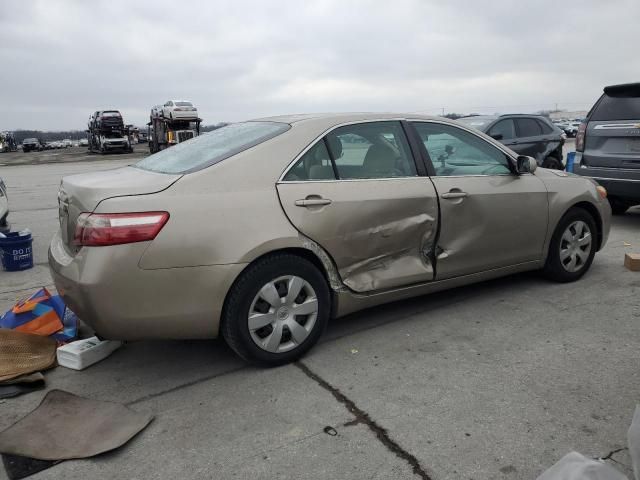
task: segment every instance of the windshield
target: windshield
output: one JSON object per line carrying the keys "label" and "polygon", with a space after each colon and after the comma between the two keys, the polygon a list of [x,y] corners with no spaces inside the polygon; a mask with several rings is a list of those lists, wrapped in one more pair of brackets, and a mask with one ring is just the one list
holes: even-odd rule
{"label": "windshield", "polygon": [[466,125],[477,129],[481,129],[483,128],[495,120],[495,117],[485,116],[474,116],[470,117],[466,117],[458,119],[457,121],[462,123]]}
{"label": "windshield", "polygon": [[175,105],[178,106],[183,107],[181,106],[189,107],[193,106],[191,102],[175,102]]}
{"label": "windshield", "polygon": [[33,138],[28,138],[24,140],[23,143],[28,142],[28,143],[32,143],[37,142],[37,139]]}
{"label": "windshield", "polygon": [[176,174],[193,172],[210,166],[283,133],[291,128],[289,124],[274,122],[244,122],[229,125],[184,142],[150,156],[133,165],[134,167],[160,173]]}
{"label": "windshield", "polygon": [[120,112],[116,111],[106,111],[102,113],[103,118],[104,117],[119,117],[121,116]]}

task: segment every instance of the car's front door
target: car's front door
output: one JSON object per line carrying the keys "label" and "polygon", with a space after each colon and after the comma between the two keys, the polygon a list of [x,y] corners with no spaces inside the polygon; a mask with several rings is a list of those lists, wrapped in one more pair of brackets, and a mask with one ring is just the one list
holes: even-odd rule
{"label": "car's front door", "polygon": [[307,149],[278,182],[277,189],[283,209],[294,226],[303,234],[323,247],[331,256],[344,283],[355,292],[370,292],[430,281],[434,278],[432,259],[438,220],[438,201],[434,187],[428,176],[418,174],[415,161],[401,121],[380,121],[354,124],[338,127]]}
{"label": "car's front door", "polygon": [[542,258],[548,220],[548,208],[547,193],[544,183],[533,174],[514,175],[506,153],[479,136],[461,128],[444,123],[416,121],[412,123],[425,147],[428,158],[434,166],[432,180],[440,198],[441,221],[436,260],[437,280],[471,274],[533,261],[538,261]]}
{"label": "car's front door", "polygon": [[547,142],[543,134],[542,128],[540,124],[536,119],[527,117],[515,118],[517,138],[517,153],[535,158],[540,165],[544,159],[543,157],[546,150]]}

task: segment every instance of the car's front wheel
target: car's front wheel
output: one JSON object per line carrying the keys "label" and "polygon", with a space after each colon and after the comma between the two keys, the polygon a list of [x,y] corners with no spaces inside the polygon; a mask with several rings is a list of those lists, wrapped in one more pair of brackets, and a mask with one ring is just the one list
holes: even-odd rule
{"label": "car's front wheel", "polygon": [[556,158],[552,156],[548,156],[544,161],[542,165],[544,168],[560,170],[563,170],[564,168],[561,162]]}
{"label": "car's front wheel", "polygon": [[309,260],[287,253],[269,255],[248,267],[236,282],[229,293],[222,316],[221,333],[231,348],[241,357],[249,362],[266,366],[275,366],[294,361],[305,353],[317,342],[325,328],[330,314],[330,291],[324,276]]}
{"label": "car's front wheel", "polygon": [[561,219],[552,237],[546,262],[543,271],[548,278],[561,282],[569,282],[577,280],[582,277],[591,266],[597,247],[597,230],[595,221],[592,215],[584,209],[576,207],[569,210]]}

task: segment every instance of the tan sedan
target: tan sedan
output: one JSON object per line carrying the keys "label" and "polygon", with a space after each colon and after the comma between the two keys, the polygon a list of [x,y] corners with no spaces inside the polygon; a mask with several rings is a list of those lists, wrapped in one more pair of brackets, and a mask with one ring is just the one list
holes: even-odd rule
{"label": "tan sedan", "polygon": [[168,338],[212,338],[222,334],[231,347],[245,359],[270,366],[294,360],[318,341],[329,319],[383,303],[528,270],[542,270],[550,278],[563,282],[577,280],[589,269],[595,254],[607,241],[611,211],[604,190],[592,181],[559,171],[536,168],[535,160],[518,155],[482,133],[445,119],[410,115],[376,114],[284,116],[233,124],[160,152],[129,167],[64,178],[59,191],[60,229],[50,245],[49,262],[56,286],[68,305],[102,337],[117,339]]}

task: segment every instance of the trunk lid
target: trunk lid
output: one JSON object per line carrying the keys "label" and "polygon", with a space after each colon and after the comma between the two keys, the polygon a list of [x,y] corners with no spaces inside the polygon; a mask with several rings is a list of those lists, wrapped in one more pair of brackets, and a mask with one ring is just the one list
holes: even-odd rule
{"label": "trunk lid", "polygon": [[589,166],[609,168],[640,169],[640,117],[636,120],[596,121],[590,121],[587,126],[583,159],[583,163]]}
{"label": "trunk lid", "polygon": [[605,87],[603,94],[590,113],[588,118],[582,162],[589,166],[595,167],[629,169],[640,169],[640,83]]}
{"label": "trunk lid", "polygon": [[79,249],[73,245],[73,240],[78,216],[84,212],[93,212],[100,202],[109,198],[124,196],[153,194],[164,190],[181,178],[182,174],[168,174],[152,172],[131,167],[126,167],[113,170],[75,175],[63,178],[58,194],[59,217],[61,236],[70,253],[75,254]]}

